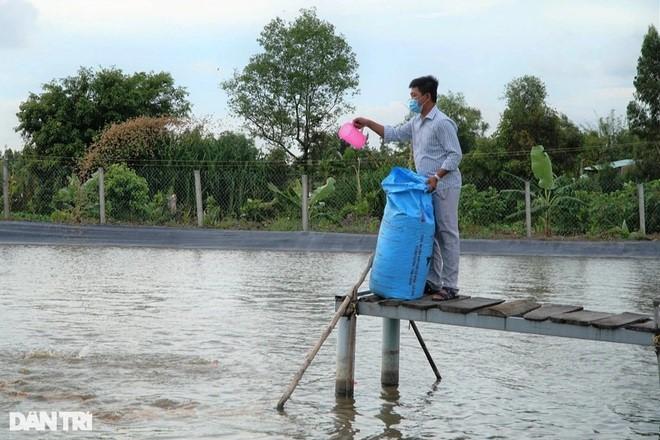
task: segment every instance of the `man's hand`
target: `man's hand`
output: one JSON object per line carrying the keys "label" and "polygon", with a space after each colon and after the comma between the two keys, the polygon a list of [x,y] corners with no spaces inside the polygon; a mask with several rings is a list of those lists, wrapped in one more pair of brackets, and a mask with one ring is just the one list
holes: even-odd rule
{"label": "man's hand", "polygon": [[361,129],[365,127],[369,128],[381,137],[385,136],[384,135],[384,127],[380,124],[367,118],[362,117],[358,117],[352,120],[353,124],[356,128]]}
{"label": "man's hand", "polygon": [[439,179],[437,175],[432,175],[428,177],[427,182],[426,182],[429,187],[429,192],[431,192],[435,191],[436,188],[439,181]]}
{"label": "man's hand", "polygon": [[358,117],[353,120],[353,124],[356,128],[361,129],[365,127],[369,127],[370,120],[366,118],[362,117]]}

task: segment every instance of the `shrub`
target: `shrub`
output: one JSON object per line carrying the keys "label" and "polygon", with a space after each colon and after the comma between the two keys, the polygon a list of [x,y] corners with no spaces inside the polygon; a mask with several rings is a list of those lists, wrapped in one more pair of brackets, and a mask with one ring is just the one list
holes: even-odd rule
{"label": "shrub", "polygon": [[[51,204],[53,211],[51,214],[51,220],[58,222],[81,222],[85,220],[98,219],[99,215],[98,196],[98,185],[97,180],[89,180],[82,185],[80,179],[75,175],[68,177],[68,185],[58,190],[53,197]],[[99,179],[95,174],[94,178]]]}
{"label": "shrub", "polygon": [[241,217],[245,218],[250,221],[261,222],[269,218],[272,218],[274,213],[274,201],[269,202],[265,202],[259,199],[251,199],[249,197],[240,209],[241,213]]}
{"label": "shrub", "polygon": [[143,221],[147,219],[148,212],[147,207],[149,201],[149,188],[145,179],[139,176],[132,170],[125,165],[121,164],[114,164],[108,169],[105,180],[106,200],[106,209],[109,218],[121,221]]}
{"label": "shrub", "polygon": [[494,188],[490,187],[485,191],[478,191],[475,185],[471,184],[467,184],[462,187],[459,208],[459,224],[466,225],[488,225],[499,222],[503,219],[507,210],[507,205],[508,199],[501,196]]}
{"label": "shrub", "polygon": [[625,183],[623,189],[609,193],[596,194],[592,199],[589,209],[590,227],[591,234],[599,234],[610,229],[621,227],[624,222],[629,226],[638,225],[638,212],[637,193],[636,186],[632,183]]}
{"label": "shrub", "polygon": [[146,206],[146,218],[150,223],[159,224],[165,224],[176,220],[177,215],[176,206],[169,207],[170,199],[173,195],[173,190],[170,189],[166,192],[160,191],[156,193]]}
{"label": "shrub", "polygon": [[217,225],[221,219],[221,209],[219,205],[213,196],[208,196],[204,204],[204,224],[211,226]]}
{"label": "shrub", "polygon": [[172,129],[182,122],[169,117],[139,117],[127,121],[113,124],[104,130],[99,139],[92,145],[83,158],[80,165],[81,175],[88,175],[99,167],[105,167],[115,163],[129,163],[142,160],[156,158],[158,151],[164,149],[172,140]]}
{"label": "shrub", "polygon": [[660,179],[645,184],[645,215],[646,233],[660,233]]}

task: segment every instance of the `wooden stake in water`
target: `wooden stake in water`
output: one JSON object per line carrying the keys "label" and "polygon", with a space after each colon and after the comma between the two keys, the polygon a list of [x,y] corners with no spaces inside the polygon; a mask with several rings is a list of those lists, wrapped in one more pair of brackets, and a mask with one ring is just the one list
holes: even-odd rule
{"label": "wooden stake in water", "polygon": [[411,326],[426,357],[435,375],[438,382],[442,380],[442,378],[436,365],[430,354],[422,337],[419,331],[415,322],[413,321],[409,321],[410,325]]}
{"label": "wooden stake in water", "polygon": [[286,402],[290,397],[307,369],[323,344],[341,317],[345,314],[348,307],[351,303],[357,299],[357,291],[365,279],[373,263],[373,253],[368,262],[357,283],[352,287],[351,291],[347,294],[331,320],[322,333],[320,339],[306,355],[303,363],[284,392],[277,405],[277,410],[282,410]]}

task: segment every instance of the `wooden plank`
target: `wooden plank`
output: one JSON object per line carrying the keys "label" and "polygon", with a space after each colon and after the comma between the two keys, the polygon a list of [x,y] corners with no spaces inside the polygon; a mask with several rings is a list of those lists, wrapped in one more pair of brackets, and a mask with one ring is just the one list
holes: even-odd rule
{"label": "wooden plank", "polygon": [[591,323],[594,327],[607,329],[618,328],[627,325],[631,324],[644,322],[650,320],[651,316],[635,313],[626,312],[624,313],[617,314],[607,318],[597,320]]}
{"label": "wooden plank", "polygon": [[418,300],[402,302],[401,305],[415,309],[422,310],[427,310],[433,308],[438,307],[441,303],[449,301],[455,301],[463,299],[468,299],[471,297],[464,295],[460,295],[456,298],[452,300],[442,301],[438,301],[432,300],[430,295],[427,295]]}
{"label": "wooden plank", "polygon": [[578,311],[583,309],[583,306],[564,305],[558,304],[546,303],[539,308],[523,315],[524,319],[535,321],[544,321],[554,316],[569,312]]}
{"label": "wooden plank", "polygon": [[641,323],[637,323],[625,326],[626,329],[643,332],[653,333],[660,334],[660,331],[657,330],[655,320],[651,320]]}
{"label": "wooden plank", "polygon": [[570,312],[555,316],[549,317],[552,322],[576,325],[589,326],[593,322],[600,319],[613,317],[615,314],[585,310],[578,311]]}
{"label": "wooden plank", "polygon": [[382,300],[377,303],[384,306],[396,307],[403,304],[404,301],[403,301],[399,299],[383,298]]}
{"label": "wooden plank", "polygon": [[505,301],[502,299],[498,299],[478,297],[473,297],[473,298],[442,301],[439,302],[439,307],[441,311],[452,313],[458,313],[467,314],[483,308],[493,306]]}
{"label": "wooden plank", "polygon": [[384,298],[377,296],[379,295],[371,294],[367,294],[369,295],[365,295],[358,297],[359,301],[368,302],[377,302],[382,300]]}
{"label": "wooden plank", "polygon": [[477,312],[482,315],[502,317],[521,316],[531,311],[539,308],[542,304],[529,300],[521,299],[507,302],[484,309]]}

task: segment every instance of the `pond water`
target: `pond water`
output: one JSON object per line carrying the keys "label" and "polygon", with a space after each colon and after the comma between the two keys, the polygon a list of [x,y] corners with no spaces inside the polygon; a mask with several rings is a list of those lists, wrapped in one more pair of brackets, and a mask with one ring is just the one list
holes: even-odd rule
{"label": "pond water", "polygon": [[[312,364],[282,414],[274,410],[278,399],[334,312],[333,295],[347,293],[369,258],[361,254],[200,251],[156,249],[0,246],[0,438],[39,438],[37,433],[9,432],[9,411],[91,411],[94,431],[49,433],[48,438],[202,439],[207,438],[379,439],[394,438],[499,439],[625,439],[660,438],[660,390],[655,352],[650,348],[419,323],[420,329],[444,379],[437,384],[411,329],[402,322],[399,390],[383,390],[380,385],[381,319],[364,316],[358,319],[355,400],[334,398],[335,341],[333,333]],[[594,310],[652,312],[652,298],[660,296],[660,260],[462,256],[460,285],[465,294],[578,304]]]}

